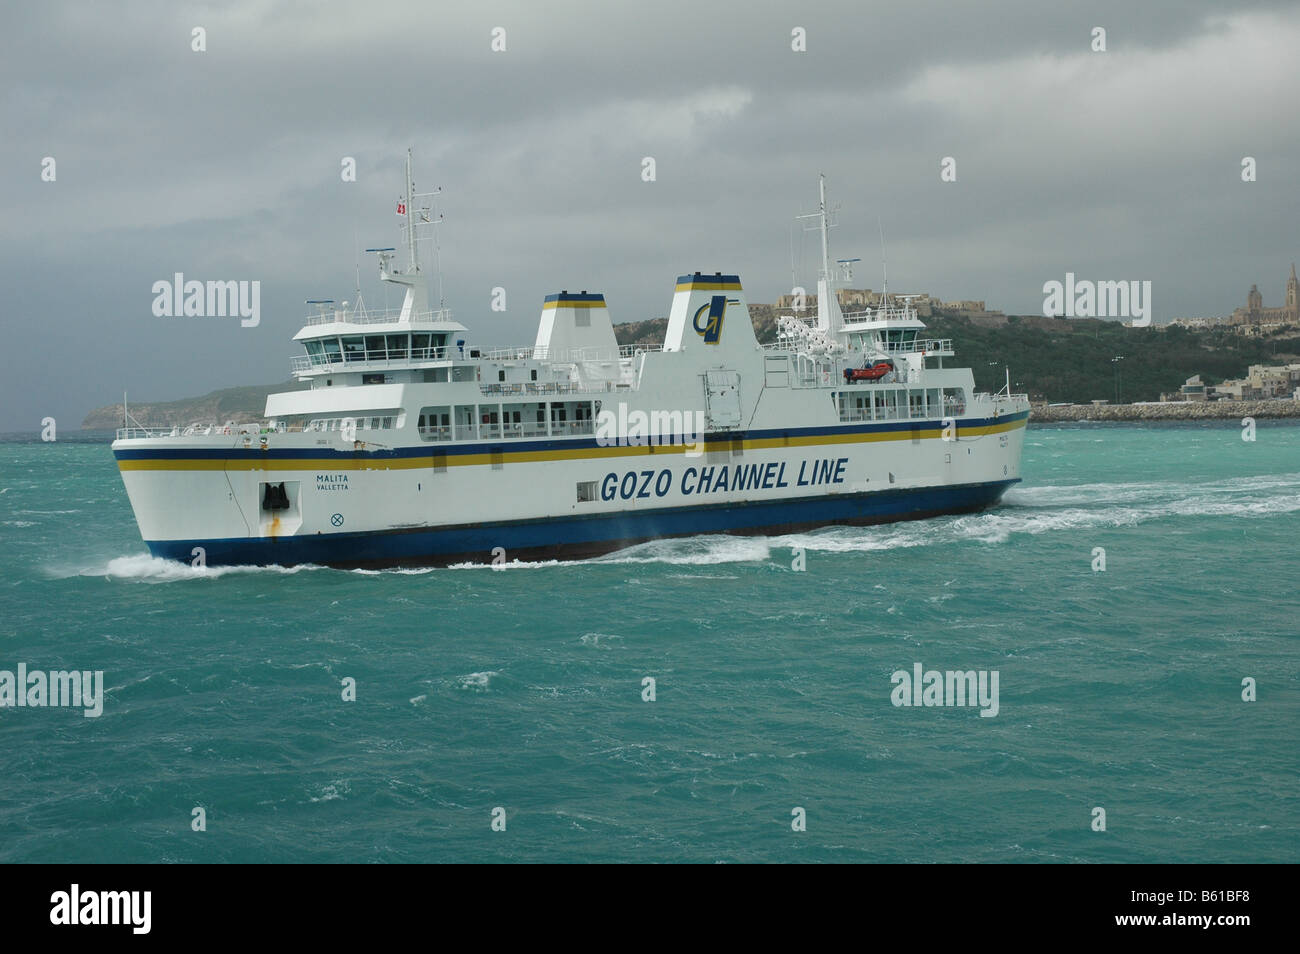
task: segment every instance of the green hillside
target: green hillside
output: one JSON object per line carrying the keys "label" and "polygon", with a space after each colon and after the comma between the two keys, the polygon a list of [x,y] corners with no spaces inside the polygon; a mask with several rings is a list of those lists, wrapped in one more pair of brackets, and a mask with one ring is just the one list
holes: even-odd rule
{"label": "green hillside", "polygon": [[[1175,327],[1127,328],[1117,322],[1092,319],[1045,318],[1040,316],[1010,316],[1004,325],[938,315],[925,319],[929,337],[953,339],[957,365],[972,367],[978,389],[996,391],[1005,384],[1005,366],[1010,368],[1013,388],[1047,401],[1082,403],[1095,399],[1115,400],[1116,367],[1111,359],[1119,354],[1119,395],[1121,402],[1156,401],[1162,392],[1176,391],[1189,377],[1199,373],[1208,384],[1243,376],[1250,364],[1275,364],[1300,361],[1300,328],[1268,340],[1237,335],[1218,329],[1203,331]],[[666,318],[615,325],[615,332],[621,344],[659,344],[663,340]],[[757,336],[762,344],[776,340],[776,309],[771,306],[749,305]]]}
{"label": "green hillside", "polygon": [[1190,377],[1199,373],[1208,384],[1244,376],[1249,365],[1285,363],[1300,360],[1300,329],[1293,329],[1288,336],[1268,340],[1227,333],[1221,330],[1194,331],[1178,327],[1127,328],[1115,321],[1013,316],[1001,327],[980,327],[968,319],[933,317],[925,321],[934,337],[951,337],[960,363],[972,367],[979,389],[998,390],[1005,382],[1003,366],[1009,367],[1014,388],[1051,401],[1081,403],[1096,399],[1116,400],[1116,365],[1111,358],[1123,356],[1118,368],[1119,402],[1157,401],[1161,393],[1175,391]]}

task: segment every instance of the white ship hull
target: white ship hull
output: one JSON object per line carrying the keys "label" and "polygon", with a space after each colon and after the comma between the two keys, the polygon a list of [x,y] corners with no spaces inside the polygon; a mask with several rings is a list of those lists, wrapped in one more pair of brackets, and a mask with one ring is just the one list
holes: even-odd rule
{"label": "white ship hull", "polygon": [[[783,533],[831,524],[869,524],[980,510],[993,505],[1018,478],[1026,411],[1004,417],[961,420],[954,440],[944,440],[941,420],[749,431],[743,439],[710,435],[696,454],[680,446],[601,447],[594,439],[422,445],[390,450],[357,451],[334,438],[322,447],[307,434],[269,435],[267,450],[243,448],[242,437],[221,435],[167,447],[161,457],[154,439],[122,440],[115,445],[124,481],[146,543],[154,555],[191,562],[200,556],[208,565],[317,563],[341,566],[382,566],[590,556],[656,538],[700,533]],[[294,506],[278,513],[260,509],[267,482],[287,484]],[[577,502],[575,486],[595,482],[595,500]]]}

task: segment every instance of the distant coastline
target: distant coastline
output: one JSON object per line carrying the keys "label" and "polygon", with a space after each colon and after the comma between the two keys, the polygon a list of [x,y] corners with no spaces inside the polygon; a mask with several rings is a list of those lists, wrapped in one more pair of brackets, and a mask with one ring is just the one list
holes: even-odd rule
{"label": "distant coastline", "polygon": [[1257,419],[1300,418],[1300,401],[1285,399],[1259,401],[1185,401],[1157,403],[1105,405],[1077,404],[1058,406],[1035,407],[1031,409],[1030,423],[1055,423],[1077,421],[1108,422],[1141,421],[1230,420],[1239,421],[1247,416]]}

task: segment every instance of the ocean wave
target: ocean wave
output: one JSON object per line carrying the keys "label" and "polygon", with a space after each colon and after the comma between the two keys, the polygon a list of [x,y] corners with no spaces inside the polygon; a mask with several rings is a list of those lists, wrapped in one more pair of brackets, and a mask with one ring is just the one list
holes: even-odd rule
{"label": "ocean wave", "polygon": [[582,635],[579,640],[582,645],[593,646],[599,646],[601,641],[620,640],[624,637],[618,635],[593,632],[589,632]]}
{"label": "ocean wave", "polygon": [[317,803],[343,799],[350,795],[350,784],[345,779],[322,786],[318,786],[316,795],[308,795],[310,802]]}
{"label": "ocean wave", "polygon": [[449,565],[447,569],[464,570],[490,570],[497,571],[541,568],[566,565],[573,561],[550,560],[526,561],[516,560],[499,563],[486,562],[465,562]]}
{"label": "ocean wave", "polygon": [[1300,512],[1300,473],[1239,478],[1198,484],[1173,482],[1129,483],[1018,487],[1008,493],[1000,507],[977,514],[863,527],[841,526],[782,536],[729,537],[725,535],[653,541],[594,561],[614,563],[660,563],[693,565],[782,560],[796,548],[817,552],[870,552],[971,542],[1001,545],[1016,536],[1131,526],[1154,520],[1181,517],[1258,517]]}
{"label": "ocean wave", "polygon": [[1283,497],[1300,495],[1300,474],[1270,474],[1216,480],[1196,483],[1167,481],[1146,481],[1057,485],[1018,485],[1010,489],[1003,499],[1003,506],[1038,506],[1080,503],[1116,503],[1135,502],[1150,503],[1160,500],[1172,500],[1195,495],[1240,495],[1264,491],[1291,491],[1291,495],[1282,492]]}
{"label": "ocean wave", "polygon": [[768,537],[754,536],[709,535],[705,536],[648,541],[587,562],[602,564],[637,564],[664,563],[676,565],[709,565],[717,563],[762,562],[769,560],[771,544]]}
{"label": "ocean wave", "polygon": [[464,690],[479,692],[489,691],[492,679],[500,675],[499,671],[483,671],[460,676],[458,680],[460,688]]}
{"label": "ocean wave", "polygon": [[112,558],[105,564],[71,569],[51,568],[50,573],[57,578],[84,577],[105,577],[116,580],[159,583],[193,580],[211,580],[234,574],[269,573],[279,575],[288,575],[325,568],[312,564],[304,564],[291,567],[273,566],[231,566],[199,567],[146,554],[137,554]]}

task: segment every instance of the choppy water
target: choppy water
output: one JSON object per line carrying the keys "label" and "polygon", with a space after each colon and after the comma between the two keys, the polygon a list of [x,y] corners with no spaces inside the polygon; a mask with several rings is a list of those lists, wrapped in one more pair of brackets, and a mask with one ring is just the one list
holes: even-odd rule
{"label": "choppy water", "polygon": [[[1234,426],[1172,426],[1069,425],[1028,431],[1024,482],[992,513],[875,528],[833,529],[781,538],[710,537],[650,544],[590,562],[378,572],[312,568],[195,570],[147,556],[106,444],[0,442],[0,669],[103,669],[108,690],[100,719],[66,709],[0,709],[0,861],[1295,861],[1300,847],[1300,555],[1300,426],[1262,424],[1252,444]],[[893,707],[891,672],[924,668],[999,671],[1000,713],[982,719],[977,708]],[[1258,702],[1242,702],[1242,678],[1258,680]],[[190,830],[194,807],[206,809],[207,832]],[[807,810],[807,831],[791,831],[794,807]],[[1095,806],[1106,809],[1106,832],[1090,830]],[[1106,549],[1106,572],[1091,569],[1095,547]],[[656,701],[642,701],[645,676],[656,679]],[[357,701],[341,699],[346,677],[356,679]],[[490,828],[495,807],[505,808],[506,831]],[[806,571],[793,571],[794,547],[803,548]]]}

